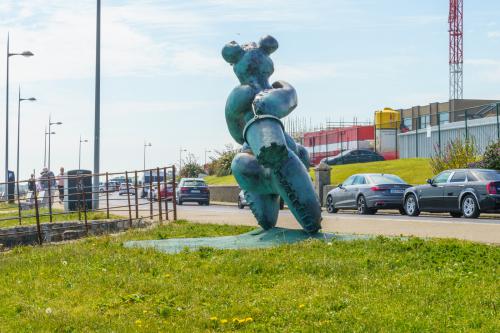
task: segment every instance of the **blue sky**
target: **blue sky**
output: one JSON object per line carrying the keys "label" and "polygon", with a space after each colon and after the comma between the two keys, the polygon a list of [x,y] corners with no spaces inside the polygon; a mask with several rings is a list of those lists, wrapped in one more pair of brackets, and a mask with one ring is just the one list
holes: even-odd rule
{"label": "blue sky", "polygon": [[[224,118],[224,104],[229,92],[238,83],[231,69],[220,56],[222,46],[233,39],[239,42],[257,41],[261,35],[270,34],[279,40],[280,48],[272,55],[276,66],[272,80],[282,79],[291,83],[298,90],[299,106],[291,115],[310,118],[316,124],[330,120],[371,119],[374,110],[387,106],[397,108],[446,100],[448,96],[448,1],[422,0],[418,1],[386,0],[322,0],[316,1],[276,0],[267,2],[246,0],[192,0],[176,1],[162,0],[120,1],[102,0],[102,111],[101,142],[102,170],[116,171],[142,168],[143,140],[153,143],[148,152],[148,168],[179,162],[179,147],[185,148],[203,162],[204,150],[222,149],[224,145],[233,142],[227,131]],[[43,127],[51,113],[54,120],[63,122],[53,140],[52,166],[77,167],[79,134],[91,141],[83,147],[83,167],[92,169],[92,155],[95,41],[95,0],[3,0],[0,4],[0,44],[3,48],[10,30],[12,51],[31,50],[36,54],[31,58],[11,57],[10,151],[11,169],[15,169],[15,147],[17,100],[17,86],[21,84],[23,97],[37,97],[36,103],[23,102],[22,115],[21,170],[23,179],[33,169],[41,170],[43,162]],[[465,35],[464,98],[500,99],[500,2],[492,0],[474,1],[465,0]],[[0,156],[4,156],[5,53],[0,53]]]}

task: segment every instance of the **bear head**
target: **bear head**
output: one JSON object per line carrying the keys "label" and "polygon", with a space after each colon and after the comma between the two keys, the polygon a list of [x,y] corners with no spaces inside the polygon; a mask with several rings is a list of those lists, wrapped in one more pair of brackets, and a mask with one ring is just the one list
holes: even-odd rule
{"label": "bear head", "polygon": [[258,44],[253,42],[248,44],[240,45],[237,42],[233,41],[225,45],[221,52],[224,59],[233,66],[233,70],[235,73],[241,84],[257,84],[264,87],[269,85],[268,80],[274,71],[274,66],[270,56],[278,47],[278,43],[276,39],[269,35],[261,38]]}

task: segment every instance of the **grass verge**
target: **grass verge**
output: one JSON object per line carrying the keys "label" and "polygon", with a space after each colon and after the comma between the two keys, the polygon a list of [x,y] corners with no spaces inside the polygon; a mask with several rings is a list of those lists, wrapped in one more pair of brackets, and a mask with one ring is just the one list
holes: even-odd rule
{"label": "grass verge", "polygon": [[[421,158],[414,158],[410,159],[404,159],[376,162],[351,164],[345,165],[333,166],[331,172],[331,178],[332,184],[338,184],[342,182],[347,178],[353,174],[360,173],[388,173],[397,175],[410,184],[424,184],[427,178],[432,178],[433,175],[429,163],[429,159]],[[205,178],[205,179],[209,185],[238,185],[233,175],[223,177],[209,176]],[[314,172],[312,167],[310,170],[311,175],[314,179]]]}
{"label": "grass verge", "polygon": [[500,248],[454,240],[430,240],[412,239],[405,241],[380,237],[372,240],[326,243],[319,241],[311,241],[264,250],[221,251],[208,248],[172,255],[141,249],[127,249],[122,246],[124,240],[225,235],[247,232],[249,227],[192,224],[181,222],[162,226],[145,231],[135,230],[115,236],[89,238],[68,244],[39,247],[19,247],[0,256],[0,332],[71,332],[75,331],[110,332],[133,332],[266,331],[433,331],[500,331],[498,264],[500,260]]}

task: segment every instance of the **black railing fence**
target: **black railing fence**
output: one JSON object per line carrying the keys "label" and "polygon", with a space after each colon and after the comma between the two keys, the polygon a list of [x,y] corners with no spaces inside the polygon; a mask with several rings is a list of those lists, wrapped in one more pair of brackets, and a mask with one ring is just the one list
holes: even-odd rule
{"label": "black railing fence", "polygon": [[36,179],[18,180],[7,183],[0,183],[0,228],[21,225],[36,225],[39,243],[42,244],[42,237],[41,224],[57,221],[76,221],[83,222],[88,234],[89,226],[89,220],[108,219],[128,221],[131,227],[133,220],[143,218],[163,220],[177,220],[176,191],[176,170],[174,165],[160,168],[99,174],[100,184],[92,184],[94,175],[90,171],[82,170],[72,170],[62,176],[56,176],[45,173]]}

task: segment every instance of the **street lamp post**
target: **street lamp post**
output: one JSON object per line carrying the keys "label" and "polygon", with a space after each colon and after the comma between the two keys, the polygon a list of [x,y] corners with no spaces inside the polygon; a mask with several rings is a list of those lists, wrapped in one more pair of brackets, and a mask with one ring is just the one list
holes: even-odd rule
{"label": "street lamp post", "polygon": [[205,148],[204,161],[204,169],[206,172],[207,158],[207,153],[211,153],[211,150],[206,150]]}
{"label": "street lamp post", "polygon": [[47,136],[49,135],[53,135],[57,133],[53,132],[47,132],[47,127],[45,127],[45,131],[44,150],[44,161],[43,166],[46,167],[47,167]]}
{"label": "street lamp post", "polygon": [[63,123],[61,122],[53,122],[51,121],[51,117],[49,114],[49,127],[48,125],[49,130],[48,151],[48,170],[51,171],[51,134],[52,134],[51,130],[51,126],[56,125],[60,125]]}
{"label": "street lamp post", "polygon": [[182,154],[183,152],[187,152],[187,149],[180,148],[179,153],[179,174],[180,174],[182,167]]}
{"label": "street lamp post", "polygon": [[89,141],[86,139],[82,140],[81,136],[80,134],[79,145],[79,155],[78,170],[81,170],[81,151],[82,143],[86,143]]}
{"label": "street lamp post", "polygon": [[10,41],[10,36],[8,33],[7,44],[7,51],[6,56],[7,60],[6,79],[6,122],[5,124],[6,128],[5,132],[6,136],[5,149],[5,183],[8,184],[9,160],[9,130],[8,132],[9,126],[9,69],[9,60],[11,56],[22,55],[20,56],[29,57],[35,55],[29,51],[25,51],[21,53],[11,53],[9,45]]}
{"label": "street lamp post", "polygon": [[18,180],[20,179],[19,174],[20,153],[20,110],[21,102],[24,101],[35,101],[37,100],[33,97],[29,98],[21,98],[21,95],[20,88],[19,86],[18,105],[18,112],[17,141],[17,161],[16,172],[16,176]]}
{"label": "street lamp post", "polygon": [[143,162],[144,162],[143,166],[143,170],[146,170],[146,149],[147,147],[151,147],[153,145],[150,143],[146,143],[145,141],[144,146],[144,151],[143,149],[144,157]]}

